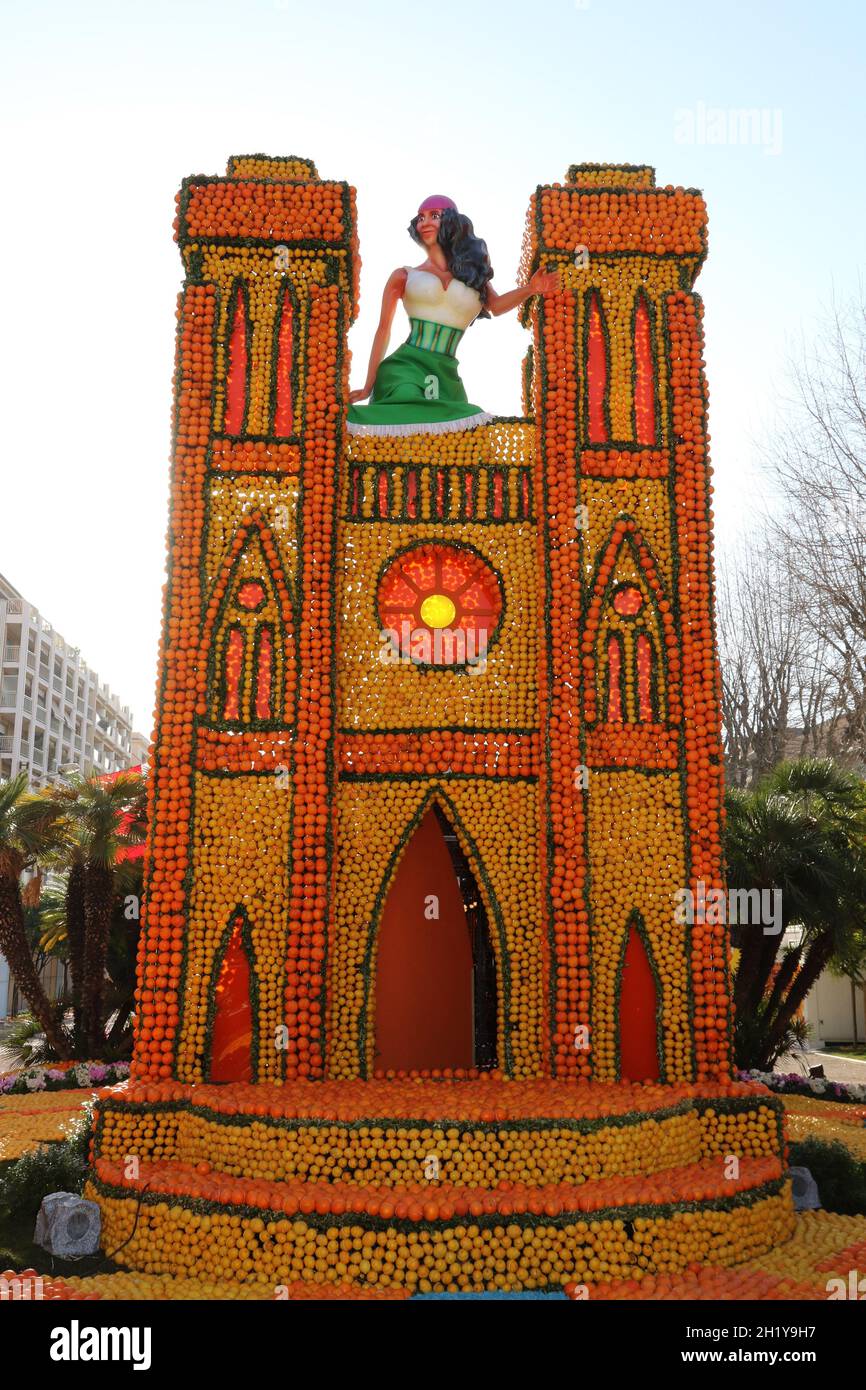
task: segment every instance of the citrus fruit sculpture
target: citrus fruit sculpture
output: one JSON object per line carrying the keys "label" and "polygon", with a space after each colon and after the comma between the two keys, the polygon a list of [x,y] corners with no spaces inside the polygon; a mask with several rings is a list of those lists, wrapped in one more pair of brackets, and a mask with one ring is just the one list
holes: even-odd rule
{"label": "citrus fruit sculpture", "polygon": [[[168,568],[152,766],[135,1053],[130,1082],[100,1093],[87,1191],[102,1207],[106,1244],[128,1268],[285,1288],[303,1280],[362,1290],[459,1291],[542,1289],[672,1274],[700,1262],[730,1265],[786,1240],[794,1225],[779,1101],[761,1086],[734,1082],[725,915],[699,909],[722,890],[719,677],[714,641],[711,495],[701,302],[692,289],[706,252],[706,206],[698,191],[657,186],[650,167],[581,165],[530,195],[519,280],[556,270],[560,288],[524,304],[523,414],[438,433],[372,437],[347,433],[348,331],[357,313],[360,270],[353,187],[320,178],[309,159],[232,157],[226,175],[184,180],[175,225],[186,274],[178,308]],[[685,891],[700,904],[686,921],[674,906]]]}

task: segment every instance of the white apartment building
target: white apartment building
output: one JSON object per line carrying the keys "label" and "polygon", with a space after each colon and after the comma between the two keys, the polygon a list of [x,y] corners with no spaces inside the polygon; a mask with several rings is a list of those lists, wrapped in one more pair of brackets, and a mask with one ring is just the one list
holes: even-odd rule
{"label": "white apartment building", "polygon": [[39,788],[56,779],[62,768],[109,773],[134,765],[144,738],[133,733],[131,712],[84,661],[79,650],[67,643],[43,616],[0,573],[0,781],[26,770],[32,787]]}
{"label": "white apartment building", "polygon": [[140,733],[133,731],[131,738],[130,760],[133,767],[141,766],[143,771],[147,772],[149,765],[149,754],[150,740]]}
{"label": "white apartment building", "polygon": [[[805,998],[801,1013],[810,1030],[807,1046],[812,1049],[832,1051],[834,1043],[862,1044],[866,1039],[866,984],[835,973],[828,968],[823,971]],[[802,928],[797,925],[786,928],[779,956],[780,962],[786,948],[793,948],[801,942]]]}

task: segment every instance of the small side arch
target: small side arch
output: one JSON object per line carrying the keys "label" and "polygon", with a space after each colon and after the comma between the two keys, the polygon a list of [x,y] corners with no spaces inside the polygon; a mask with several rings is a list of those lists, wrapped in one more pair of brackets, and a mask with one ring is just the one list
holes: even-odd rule
{"label": "small side arch", "polygon": [[665,1080],[665,1068],[662,1023],[662,986],[646,927],[641,913],[635,908],[629,916],[623,937],[615,984],[615,1031],[618,1080],[625,1081]]}
{"label": "small side arch", "polygon": [[207,1083],[248,1082],[256,1079],[258,1067],[258,1037],[256,1027],[258,1012],[258,992],[255,954],[250,923],[245,908],[239,903],[229,915],[215,955],[208,990],[205,1051],[202,1061],[203,1076]]}

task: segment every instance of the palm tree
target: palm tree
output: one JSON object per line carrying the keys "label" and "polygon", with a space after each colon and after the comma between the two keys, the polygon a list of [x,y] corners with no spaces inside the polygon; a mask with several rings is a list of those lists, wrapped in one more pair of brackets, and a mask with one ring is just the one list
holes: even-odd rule
{"label": "palm tree", "polygon": [[[806,759],[781,764],[751,791],[732,790],[728,793],[725,839],[729,889],[781,889],[781,932],[766,935],[757,923],[733,929],[741,954],[733,991],[736,1017],[735,1050],[739,1065],[769,1069],[787,1047],[798,1011],[813,984],[831,960],[843,969],[855,967],[866,950],[866,782],[827,759]],[[786,953],[772,977],[785,927],[799,925],[801,941]]]}
{"label": "palm tree", "polygon": [[0,785],[0,948],[22,993],[27,1000],[53,1051],[59,1058],[69,1058],[70,1043],[63,1029],[61,1020],[48,998],[40,980],[26,932],[20,880],[22,873],[55,848],[59,832],[57,807],[47,798],[28,793],[27,773],[19,773],[16,777]]}
{"label": "palm tree", "polygon": [[51,853],[43,857],[43,861],[56,880],[63,883],[62,897],[53,892],[43,898],[40,946],[51,953],[63,942],[69,969],[70,1000],[73,1016],[72,1035],[79,1055],[78,1044],[82,1041],[81,1018],[81,987],[83,976],[85,929],[84,901],[85,863],[84,851],[68,811],[75,794],[67,787],[53,787],[50,794],[60,814],[59,825],[62,831]]}
{"label": "palm tree", "polygon": [[77,1002],[77,1032],[91,1056],[98,1055],[105,1041],[103,1007],[108,947],[115,896],[115,869],[129,845],[140,844],[144,836],[145,784],[140,774],[124,772],[109,780],[97,774],[75,777],[56,793],[55,803],[66,822],[66,911],[72,981],[73,1000]]}
{"label": "palm tree", "polygon": [[[111,929],[106,959],[107,980],[103,1011],[105,1026],[109,1028],[104,1048],[100,1048],[99,1060],[115,1059],[131,1051],[131,1026],[136,980],[135,974],[140,916],[139,910],[130,911],[131,902],[140,906],[142,895],[143,865],[140,858],[124,859],[115,866]],[[59,889],[44,893],[39,911],[38,931],[40,948],[44,953],[59,956],[72,971],[72,951],[69,924],[80,911],[79,929],[81,949],[74,979],[70,979],[70,1001],[73,1005],[73,1055],[82,1058],[93,1057],[81,1027],[80,986],[85,931],[83,885],[77,886],[83,874],[83,858],[80,844],[70,837],[63,853],[71,864],[69,871],[58,873]]]}

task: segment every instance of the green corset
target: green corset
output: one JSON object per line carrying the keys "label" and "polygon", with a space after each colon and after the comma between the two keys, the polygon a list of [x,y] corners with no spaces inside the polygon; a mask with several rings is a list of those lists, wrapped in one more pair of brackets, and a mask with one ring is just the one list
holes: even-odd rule
{"label": "green corset", "polygon": [[410,334],[406,342],[412,346],[454,357],[459,342],[463,335],[464,330],[430,321],[410,317]]}

